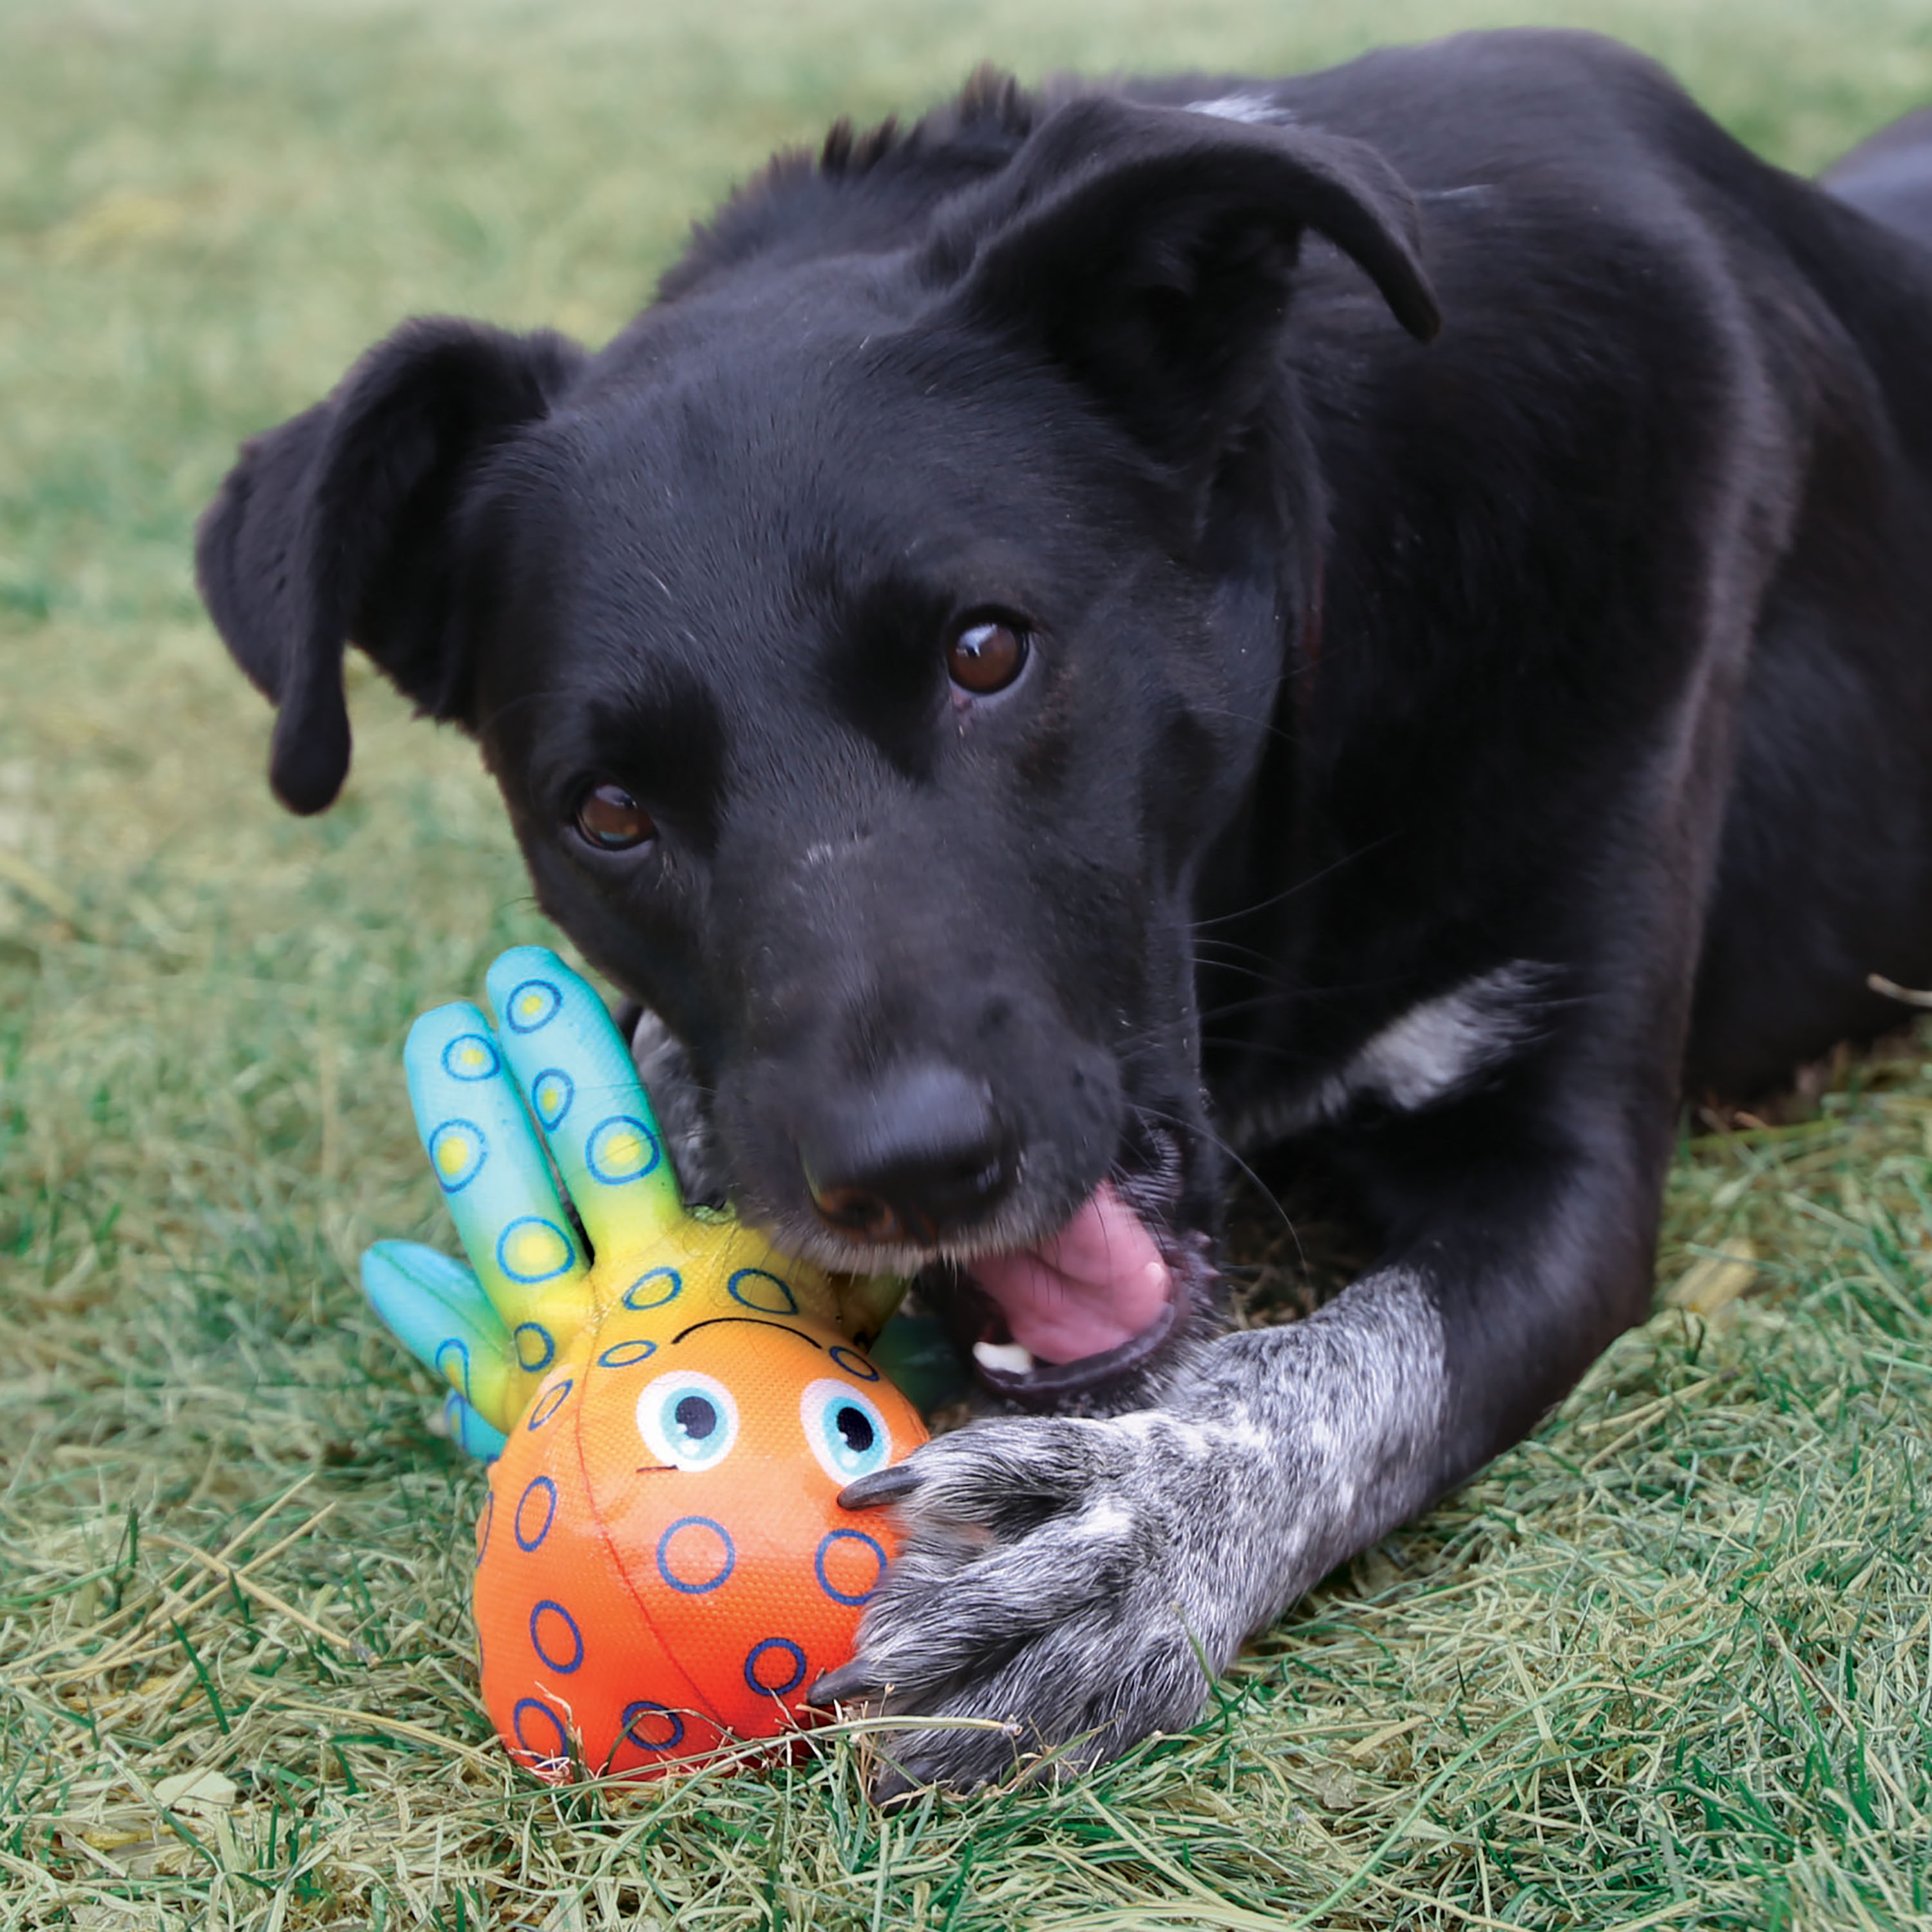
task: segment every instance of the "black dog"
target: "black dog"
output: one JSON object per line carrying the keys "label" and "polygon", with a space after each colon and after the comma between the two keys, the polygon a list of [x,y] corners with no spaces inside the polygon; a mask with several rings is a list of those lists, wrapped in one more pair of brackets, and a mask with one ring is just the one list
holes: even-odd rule
{"label": "black dog", "polygon": [[[602,353],[446,320],[411,322],[369,353],[329,399],[248,446],[202,528],[201,584],[233,653],[279,706],[271,776],[293,809],[327,806],[349,764],[340,656],[352,638],[427,711],[473,731],[496,774],[544,907],[600,968],[660,1015],[691,1071],[703,1160],[781,1243],[846,1267],[920,1265],[1008,1402],[1063,1412],[981,1422],[856,1488],[901,1508],[910,1541],[865,1623],[860,1656],[818,1692],[1014,1724],[915,1735],[907,1775],[970,1781],[1043,1744],[1091,1760],[1196,1712],[1211,1672],[1306,1587],[1518,1438],[1647,1304],[1661,1182],[1685,1090],[1750,1094],[1893,1016],[1866,978],[1932,976],[1932,132],[1895,130],[1820,190],[1754,160],[1648,63],[1594,38],[1510,33],[1384,53],[1282,85],[1202,80],[1030,95],[986,77],[928,119],[779,160],[700,231],[648,310]],[[1252,1148],[1310,1136],[1351,1175],[1382,1232],[1382,1260],[1312,1319],[1216,1337],[1208,1250],[1227,1142]]]}

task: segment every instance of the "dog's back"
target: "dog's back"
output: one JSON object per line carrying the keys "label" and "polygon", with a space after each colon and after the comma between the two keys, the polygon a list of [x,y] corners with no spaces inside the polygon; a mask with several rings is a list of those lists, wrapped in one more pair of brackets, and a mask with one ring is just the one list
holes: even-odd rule
{"label": "dog's back", "polygon": [[1820,183],[1835,196],[1932,249],[1932,106],[1912,112],[1854,148],[1825,172]]}

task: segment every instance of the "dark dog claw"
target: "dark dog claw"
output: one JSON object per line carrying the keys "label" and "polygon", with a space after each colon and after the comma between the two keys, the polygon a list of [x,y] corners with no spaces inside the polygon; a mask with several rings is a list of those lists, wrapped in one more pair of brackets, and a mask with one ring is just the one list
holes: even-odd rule
{"label": "dark dog claw", "polygon": [[856,1660],[820,1676],[806,1692],[806,1702],[814,1708],[825,1708],[836,1702],[856,1701],[875,1692],[880,1687],[868,1666],[861,1660]]}
{"label": "dark dog claw", "polygon": [[909,1462],[902,1462],[862,1478],[842,1490],[838,1499],[840,1507],[848,1510],[865,1509],[899,1501],[916,1489],[922,1478]]}

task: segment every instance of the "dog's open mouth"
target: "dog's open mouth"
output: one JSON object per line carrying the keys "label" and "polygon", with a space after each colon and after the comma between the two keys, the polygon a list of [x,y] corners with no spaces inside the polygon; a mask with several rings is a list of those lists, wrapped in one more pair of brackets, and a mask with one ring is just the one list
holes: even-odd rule
{"label": "dog's open mouth", "polygon": [[974,1360],[984,1379],[1004,1393],[1037,1393],[1089,1385],[1134,1367],[1157,1348],[1173,1327],[1178,1305],[1175,1271],[1142,1220],[1110,1181],[1100,1187],[1063,1230],[1030,1250],[979,1258],[966,1265],[966,1276],[990,1304],[989,1331],[972,1347]]}
{"label": "dog's open mouth", "polygon": [[1166,1143],[1151,1172],[1102,1183],[1059,1232],[1027,1249],[978,1256],[958,1264],[954,1335],[970,1352],[978,1376],[995,1394],[1023,1403],[1047,1406],[1120,1381],[1150,1364],[1170,1341],[1212,1311],[1214,1276],[1208,1235],[1175,1228],[1172,1213],[1179,1186],[1179,1150]]}

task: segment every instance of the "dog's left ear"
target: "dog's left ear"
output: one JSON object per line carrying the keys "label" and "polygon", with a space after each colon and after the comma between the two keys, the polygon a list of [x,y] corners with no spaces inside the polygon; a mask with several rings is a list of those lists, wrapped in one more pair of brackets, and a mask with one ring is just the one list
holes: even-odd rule
{"label": "dog's left ear", "polygon": [[452,636],[458,518],[467,485],[494,447],[549,412],[586,360],[578,345],[545,332],[524,337],[451,318],[409,321],[366,354],[326,400],[248,443],[198,527],[196,567],[202,597],[224,640],[250,679],[280,707],[270,752],[270,783],[284,805],[299,813],[320,812],[334,800],[349,769],[351,740],[341,669],[344,642],[352,638],[405,694],[436,716],[460,716],[460,655]]}
{"label": "dog's left ear", "polygon": [[932,280],[954,284],[952,298],[974,324],[1033,338],[1162,458],[1185,464],[1210,457],[1250,415],[1270,386],[1302,234],[1316,230],[1366,272],[1400,325],[1422,340],[1437,332],[1440,313],[1420,256],[1418,206],[1396,172],[1372,146],[1321,130],[1096,96],[1073,100],[1042,120],[1007,168],[932,243],[924,267]]}

